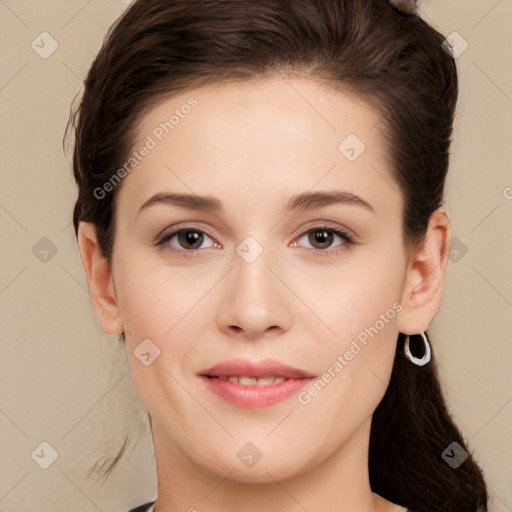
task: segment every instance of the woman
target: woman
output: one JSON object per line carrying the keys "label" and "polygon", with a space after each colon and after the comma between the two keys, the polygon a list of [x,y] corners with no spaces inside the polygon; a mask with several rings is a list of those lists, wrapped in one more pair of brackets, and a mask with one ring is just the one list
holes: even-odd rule
{"label": "woman", "polygon": [[158,496],[135,510],[166,512],[179,510],[296,511],[487,511],[487,495],[482,473],[450,416],[441,392],[427,329],[441,303],[451,227],[442,205],[457,92],[456,66],[442,35],[406,7],[380,0],[193,0],[136,0],[113,26],[87,76],[83,98],[72,120],[76,135],[73,165],[79,192],[73,218],[93,306],[104,331],[124,341],[132,378],[150,417],[158,477]]}

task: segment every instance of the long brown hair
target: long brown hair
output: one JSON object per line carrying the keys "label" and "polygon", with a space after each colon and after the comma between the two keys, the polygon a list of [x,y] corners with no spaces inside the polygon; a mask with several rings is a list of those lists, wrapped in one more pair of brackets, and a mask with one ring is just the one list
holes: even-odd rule
{"label": "long brown hair", "polygon": [[[66,133],[71,123],[75,132],[73,169],[79,192],[72,216],[76,234],[79,221],[95,223],[101,253],[111,262],[114,233],[115,200],[122,183],[98,199],[97,192],[123,164],[132,149],[141,117],[157,104],[189,88],[208,84],[258,80],[281,75],[309,77],[337,89],[352,92],[380,112],[379,128],[386,141],[393,174],[404,201],[403,236],[408,247],[419,247],[424,240],[431,213],[442,205],[458,90],[457,71],[453,57],[443,48],[443,37],[413,10],[398,9],[398,1],[372,0],[135,0],[112,26],[86,77],[84,93],[78,109],[71,114]],[[400,333],[394,365],[388,390],[374,413],[370,438],[369,469],[372,491],[415,512],[487,511],[487,493],[482,473],[448,411],[437,376],[435,362],[421,369],[406,362],[403,352],[403,337]],[[443,451],[454,441],[469,454],[467,459],[455,470],[442,458]]]}

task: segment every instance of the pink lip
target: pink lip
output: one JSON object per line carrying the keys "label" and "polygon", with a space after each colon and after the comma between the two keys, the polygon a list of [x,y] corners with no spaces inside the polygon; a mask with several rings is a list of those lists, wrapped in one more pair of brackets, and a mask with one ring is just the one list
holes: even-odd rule
{"label": "pink lip", "polygon": [[260,378],[269,377],[282,377],[290,379],[307,379],[315,376],[302,370],[286,365],[274,360],[265,360],[258,362],[254,362],[244,359],[232,359],[217,364],[210,368],[200,372],[200,375],[217,376],[223,376],[227,377],[234,376],[239,377],[243,376]]}
{"label": "pink lip", "polygon": [[[315,377],[302,370],[285,365],[277,361],[267,360],[256,363],[241,359],[234,359],[216,365],[200,373],[201,378],[209,390],[233,405],[249,409],[269,407],[295,394]],[[214,377],[229,377],[231,376],[239,377],[243,376],[260,378],[269,377],[283,377],[287,379],[283,382],[266,386],[248,386],[233,382],[223,380]]]}

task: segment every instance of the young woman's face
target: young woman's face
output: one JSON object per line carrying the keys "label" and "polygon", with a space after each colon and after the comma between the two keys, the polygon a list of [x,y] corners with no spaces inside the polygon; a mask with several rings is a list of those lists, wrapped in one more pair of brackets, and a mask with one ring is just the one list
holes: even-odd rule
{"label": "young woman's face", "polygon": [[[367,434],[372,413],[384,394],[391,372],[398,333],[401,303],[406,293],[406,259],[402,230],[402,198],[392,177],[377,114],[354,96],[328,90],[304,79],[276,80],[191,90],[158,106],[144,118],[135,147],[137,163],[124,177],[116,204],[116,225],[112,269],[119,317],[125,329],[128,359],[136,389],[150,412],[159,446],[176,458],[242,481],[268,481],[294,475],[348,448],[361,431]],[[267,377],[271,380],[233,382],[220,377]]]}

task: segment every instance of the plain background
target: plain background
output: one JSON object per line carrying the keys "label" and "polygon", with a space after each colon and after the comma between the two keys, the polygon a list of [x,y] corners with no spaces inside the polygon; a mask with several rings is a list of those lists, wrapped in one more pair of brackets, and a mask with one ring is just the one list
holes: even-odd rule
{"label": "plain background", "polygon": [[[1,447],[0,510],[6,512],[119,511],[148,501],[156,496],[156,480],[151,439],[145,410],[133,386],[122,347],[100,330],[93,312],[71,220],[76,190],[70,167],[72,153],[63,154],[62,139],[72,101],[82,88],[82,81],[109,27],[129,2],[123,0],[0,0],[1,59],[0,82],[0,157],[3,185],[0,192],[0,215],[2,242],[0,281],[1,333],[0,419]],[[428,0],[421,5],[422,16],[443,34],[458,32],[469,46],[457,59],[461,84],[451,163],[446,192],[446,207],[452,222],[453,238],[445,294],[439,313],[429,330],[453,416],[468,440],[487,477],[492,512],[512,511],[512,473],[510,465],[512,428],[511,342],[512,324],[512,198],[511,149],[512,131],[511,0]],[[115,454],[131,431],[128,450],[104,486],[86,480],[85,473],[98,459],[102,464]],[[57,41],[58,49],[45,60],[31,47],[46,31]],[[42,448],[47,458],[52,450],[41,442],[50,443],[58,457],[46,470],[35,461]]]}

